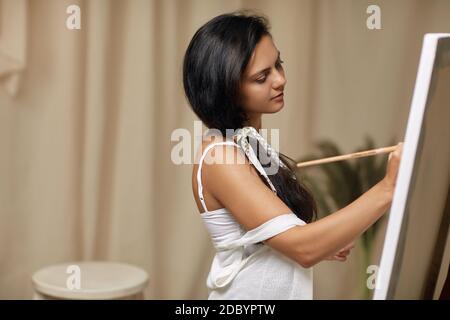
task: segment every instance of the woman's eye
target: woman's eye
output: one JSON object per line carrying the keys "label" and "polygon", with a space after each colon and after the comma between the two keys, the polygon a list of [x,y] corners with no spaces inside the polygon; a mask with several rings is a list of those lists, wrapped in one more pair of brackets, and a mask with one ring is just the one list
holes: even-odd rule
{"label": "woman's eye", "polygon": [[[277,68],[281,68],[283,66],[280,64],[284,63],[284,61],[280,59],[278,59],[277,63],[276,61],[276,66]],[[263,77],[265,78],[262,78],[255,80],[256,82],[261,84],[265,82],[267,77]]]}

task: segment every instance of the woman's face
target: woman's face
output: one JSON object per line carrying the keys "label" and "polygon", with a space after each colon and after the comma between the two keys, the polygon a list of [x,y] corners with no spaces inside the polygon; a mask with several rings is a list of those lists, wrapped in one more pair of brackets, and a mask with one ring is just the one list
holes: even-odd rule
{"label": "woman's face", "polygon": [[270,36],[263,36],[256,46],[252,56],[242,76],[241,83],[241,104],[248,115],[251,116],[257,114],[278,112],[284,105],[283,91],[287,81],[285,75],[278,49],[275,46]]}

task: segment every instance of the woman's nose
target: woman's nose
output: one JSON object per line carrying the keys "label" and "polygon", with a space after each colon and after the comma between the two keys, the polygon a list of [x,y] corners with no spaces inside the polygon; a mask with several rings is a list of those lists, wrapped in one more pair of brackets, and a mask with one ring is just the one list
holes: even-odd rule
{"label": "woman's nose", "polygon": [[277,88],[283,87],[285,86],[287,81],[285,77],[284,72],[277,71],[276,76],[274,83],[274,89],[279,89]]}

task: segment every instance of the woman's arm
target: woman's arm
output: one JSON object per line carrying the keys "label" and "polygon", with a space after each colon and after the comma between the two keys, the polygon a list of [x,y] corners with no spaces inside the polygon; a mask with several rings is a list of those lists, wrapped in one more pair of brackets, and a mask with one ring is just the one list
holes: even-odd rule
{"label": "woman's arm", "polygon": [[382,180],[347,206],[319,220],[303,226],[298,226],[290,229],[283,233],[273,237],[265,241],[266,244],[281,252],[286,251],[286,246],[293,246],[297,251],[294,256],[296,261],[304,267],[310,267],[316,264],[356,239],[374,223],[386,212],[390,205],[392,197],[392,190]]}
{"label": "woman's arm", "polygon": [[[387,176],[349,205],[324,218],[306,225],[293,227],[264,241],[264,243],[292,259],[304,267],[310,267],[324,259],[350,243],[366,230],[386,212],[390,205],[395,184],[396,174],[401,154],[397,154],[389,163]],[[279,215],[292,212],[289,207],[262,182],[256,170],[248,161],[242,153],[232,146],[222,146],[213,148],[217,159],[223,158],[225,154],[232,153],[232,158],[239,161],[232,164],[205,164],[202,173],[205,190],[221,202],[232,214],[235,218],[246,230],[250,230]]]}

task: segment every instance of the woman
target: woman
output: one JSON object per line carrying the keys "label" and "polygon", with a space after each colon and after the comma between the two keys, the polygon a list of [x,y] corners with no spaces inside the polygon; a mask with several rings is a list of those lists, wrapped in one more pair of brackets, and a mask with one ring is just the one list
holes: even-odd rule
{"label": "woman", "polygon": [[[274,44],[266,17],[239,12],[218,16],[203,25],[194,35],[186,51],[183,68],[183,82],[186,95],[194,112],[210,130],[202,143],[193,169],[192,182],[194,196],[202,218],[217,251],[207,279],[210,299],[313,299],[312,266],[325,259],[345,261],[355,240],[385,213],[391,202],[400,158],[401,144],[390,158],[385,178],[348,206],[322,219],[313,222],[316,211],[315,201],[308,191],[297,181],[285,155],[279,158],[259,133],[262,115],[278,112],[284,105],[283,96],[286,80],[279,51]],[[212,156],[216,159],[232,159],[235,161],[205,161]],[[269,161],[261,161],[264,154]]]}

